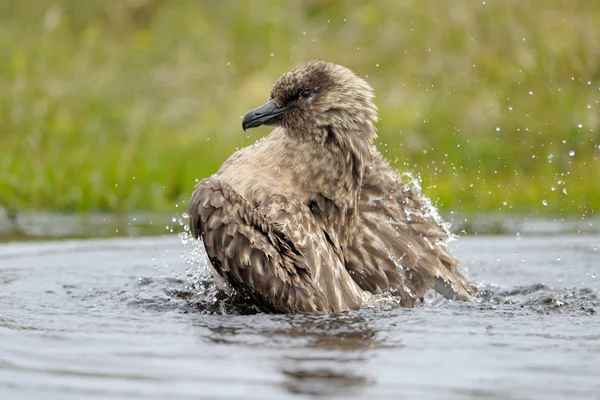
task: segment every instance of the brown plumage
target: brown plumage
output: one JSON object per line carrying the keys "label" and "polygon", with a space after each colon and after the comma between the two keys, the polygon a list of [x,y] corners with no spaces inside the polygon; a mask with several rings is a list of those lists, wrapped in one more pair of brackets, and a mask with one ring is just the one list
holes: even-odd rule
{"label": "brown plumage", "polygon": [[275,126],[274,131],[260,141],[233,154],[215,175],[200,182],[193,193],[188,210],[193,235],[202,238],[208,256],[216,272],[230,287],[248,296],[264,309],[276,312],[338,312],[360,308],[365,298],[365,292],[376,294],[390,292],[398,297],[404,306],[411,307],[422,300],[425,292],[433,289],[452,299],[472,300],[475,291],[457,269],[459,263],[445,249],[447,233],[439,222],[430,217],[414,187],[405,184],[373,146],[377,114],[371,87],[345,67],[320,61],[312,61],[284,74],[274,85],[269,102],[247,114],[242,123],[244,129],[265,125]]}

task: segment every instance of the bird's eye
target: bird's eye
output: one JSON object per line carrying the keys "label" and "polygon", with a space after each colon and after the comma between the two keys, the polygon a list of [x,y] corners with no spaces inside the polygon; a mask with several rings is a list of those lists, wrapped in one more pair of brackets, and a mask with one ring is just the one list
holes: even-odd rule
{"label": "bird's eye", "polygon": [[312,93],[310,90],[304,90],[299,93],[300,97],[306,99],[310,97]]}

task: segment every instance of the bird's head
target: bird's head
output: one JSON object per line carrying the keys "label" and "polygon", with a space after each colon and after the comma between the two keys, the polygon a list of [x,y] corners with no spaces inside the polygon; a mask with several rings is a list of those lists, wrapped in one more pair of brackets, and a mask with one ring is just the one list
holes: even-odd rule
{"label": "bird's head", "polygon": [[267,103],[249,112],[243,119],[242,126],[244,130],[262,125],[281,126],[290,135],[305,139],[321,141],[333,135],[341,136],[353,133],[363,135],[370,143],[376,136],[374,124],[377,119],[377,109],[373,102],[374,94],[370,85],[346,67],[321,61],[311,61],[281,76],[274,85]]}

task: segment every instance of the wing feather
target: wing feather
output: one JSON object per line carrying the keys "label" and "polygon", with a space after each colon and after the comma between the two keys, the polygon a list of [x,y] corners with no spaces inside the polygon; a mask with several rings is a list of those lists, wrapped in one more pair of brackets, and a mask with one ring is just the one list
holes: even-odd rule
{"label": "wing feather", "polygon": [[238,291],[255,299],[258,304],[271,311],[286,312],[333,312],[359,308],[362,301],[362,292],[352,279],[332,279],[335,272],[347,274],[344,265],[327,243],[311,213],[300,204],[283,196],[273,196],[260,210],[251,205],[228,184],[215,177],[199,182],[188,206],[192,235],[202,238],[208,256],[216,271]]}
{"label": "wing feather", "polygon": [[459,263],[447,250],[445,244],[448,235],[445,230],[425,213],[418,193],[411,187],[403,183],[381,156],[374,152],[370,163],[365,170],[359,205],[359,228],[348,250],[348,257],[346,265],[351,275],[363,289],[375,293],[391,291],[398,295],[405,306],[412,306],[423,298],[426,291],[433,289],[452,299],[472,300],[475,291],[458,269]]}

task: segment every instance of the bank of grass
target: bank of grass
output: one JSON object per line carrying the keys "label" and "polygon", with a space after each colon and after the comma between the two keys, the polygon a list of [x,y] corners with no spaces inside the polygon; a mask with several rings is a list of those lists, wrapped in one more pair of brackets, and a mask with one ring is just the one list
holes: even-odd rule
{"label": "bank of grass", "polygon": [[600,6],[594,1],[455,0],[358,2],[315,1],[295,2],[241,2],[130,0],[79,1],[9,0],[0,3],[0,205],[10,209],[37,209],[75,211],[168,211],[187,200],[196,180],[211,175],[235,148],[248,145],[269,131],[264,128],[243,133],[240,116],[266,100],[272,82],[283,72],[308,59],[320,58],[348,65],[375,87],[380,114],[378,144],[398,169],[420,173],[426,191],[442,208],[466,212],[497,211],[581,215],[600,211]]}

